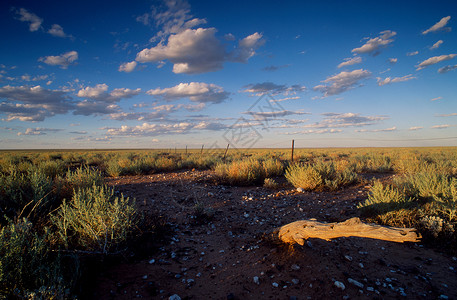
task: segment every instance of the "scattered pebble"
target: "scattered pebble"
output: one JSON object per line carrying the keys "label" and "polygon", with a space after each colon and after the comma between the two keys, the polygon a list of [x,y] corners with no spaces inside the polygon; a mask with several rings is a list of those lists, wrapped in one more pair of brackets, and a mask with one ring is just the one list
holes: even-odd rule
{"label": "scattered pebble", "polygon": [[348,280],[348,282],[360,288],[363,288],[364,286],[365,285],[351,278],[346,279]]}
{"label": "scattered pebble", "polygon": [[167,299],[172,300],[181,300],[181,298],[176,294],[175,294],[171,296]]}
{"label": "scattered pebble", "polygon": [[352,262],[352,260],[353,260],[351,256],[347,255],[345,255],[344,258],[348,261]]}
{"label": "scattered pebble", "polygon": [[253,279],[254,283],[258,285],[260,284],[259,277],[258,276],[254,276]]}
{"label": "scattered pebble", "polygon": [[298,264],[293,264],[291,267],[291,269],[296,271],[300,270],[300,266],[296,265]]}
{"label": "scattered pebble", "polygon": [[155,259],[151,259],[149,262],[149,264],[154,264],[155,263]]}
{"label": "scattered pebble", "polygon": [[277,288],[278,286],[279,288],[279,284],[275,282],[272,283],[273,287]]}
{"label": "scattered pebble", "polygon": [[345,290],[345,286],[342,282],[338,281],[335,281],[334,284],[336,287],[344,291]]}

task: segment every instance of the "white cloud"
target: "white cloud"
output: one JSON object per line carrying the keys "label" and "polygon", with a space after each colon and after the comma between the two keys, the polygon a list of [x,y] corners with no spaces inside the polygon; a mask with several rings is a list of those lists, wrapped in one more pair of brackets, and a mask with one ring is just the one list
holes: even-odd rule
{"label": "white cloud", "polygon": [[29,30],[32,32],[39,30],[43,21],[43,20],[33,13],[30,12],[23,8],[20,8],[16,13],[20,16],[19,20],[23,22],[29,22]]}
{"label": "white cloud", "polygon": [[216,28],[200,28],[196,29],[188,29],[170,36],[166,44],[161,42],[154,47],[144,49],[137,54],[136,61],[144,63],[147,62],[161,62],[168,59],[173,65],[173,72],[178,73],[195,74],[216,71],[222,69],[224,61],[245,62],[255,54],[255,50],[263,44],[262,35],[255,33],[245,38],[239,42],[239,46],[231,53],[227,53],[224,45],[215,36]]}
{"label": "white cloud", "polygon": [[445,129],[450,127],[452,126],[448,124],[445,124],[441,125],[435,125],[430,128],[434,129]]}
{"label": "white cloud", "polygon": [[78,91],[77,96],[81,98],[88,98],[76,104],[76,109],[72,114],[79,115],[91,115],[93,114],[98,115],[119,113],[120,107],[116,103],[122,99],[129,98],[138,95],[141,91],[140,87],[134,90],[126,88],[117,88],[108,93],[108,85],[104,84],[98,84],[93,87],[86,87]]}
{"label": "white cloud", "polygon": [[121,64],[118,70],[120,72],[124,72],[129,73],[133,71],[137,65],[137,62],[135,61],[131,61],[133,62],[128,62]]}
{"label": "white cloud", "polygon": [[410,56],[414,56],[419,54],[419,51],[412,51],[414,52],[409,52],[405,55]]}
{"label": "white cloud", "polygon": [[50,56],[42,57],[37,61],[43,62],[49,65],[59,66],[63,69],[67,69],[69,65],[73,64],[78,58],[78,52],[76,51],[70,51],[63,54],[56,56]]}
{"label": "white cloud", "polygon": [[422,32],[423,35],[440,30],[445,29],[444,27],[446,26],[448,22],[451,18],[450,16],[446,16],[448,17],[444,17],[438,22],[428,29]]}
{"label": "white cloud", "polygon": [[398,129],[395,126],[394,127],[383,129],[365,130],[367,129],[355,130],[355,132],[374,132],[372,133],[381,132],[390,132],[395,131]]}
{"label": "white cloud", "polygon": [[416,79],[417,78],[411,75],[413,74],[409,74],[402,77],[396,77],[394,78],[388,77],[384,79],[377,77],[377,82],[379,86],[380,86],[392,83],[408,81],[414,79]]}
{"label": "white cloud", "polygon": [[362,62],[362,58],[357,56],[356,57],[350,58],[346,58],[344,62],[340,63],[338,66],[338,68],[343,68],[341,67],[349,66],[360,63]]}
{"label": "white cloud", "polygon": [[354,127],[358,127],[372,125],[376,124],[389,118],[385,116],[362,116],[357,113],[324,113],[324,119],[320,122],[304,125],[303,128],[335,128]]}
{"label": "white cloud", "polygon": [[302,92],[306,90],[307,87],[296,84],[289,87],[286,85],[280,85],[270,82],[262,82],[264,83],[251,84],[244,86],[245,90],[243,92],[251,93],[257,96],[261,96],[267,94],[277,95],[280,94],[286,95],[295,94],[298,92]]}
{"label": "white cloud", "polygon": [[134,126],[130,126],[124,125],[119,128],[104,128],[110,136],[158,136],[166,134],[184,134],[189,133],[196,130],[212,130],[216,131],[226,129],[229,127],[225,125],[218,123],[214,123],[203,121],[198,123],[182,122],[175,122],[172,124],[153,124],[145,122],[141,125]]}
{"label": "white cloud", "polygon": [[439,48],[443,42],[442,40],[438,40],[437,42],[430,47],[430,50],[433,50]]}
{"label": "white cloud", "polygon": [[443,55],[431,57],[422,62],[418,65],[416,67],[418,68],[415,70],[419,70],[423,69],[428,66],[439,63],[440,62],[452,59],[456,56],[457,56],[457,54],[450,54],[448,55]]}
{"label": "white cloud", "polygon": [[285,135],[289,135],[306,134],[320,134],[335,133],[339,133],[343,131],[344,130],[338,129],[318,129],[320,130],[308,129],[310,130],[306,130],[293,132],[279,133],[280,134]]}
{"label": "white cloud", "polygon": [[3,113],[7,115],[6,121],[16,120],[33,122],[42,121],[47,117],[53,116],[57,114],[64,114],[74,107],[73,106],[65,92],[54,90],[45,89],[40,86],[36,86],[32,87],[28,86],[20,86],[14,87],[8,85],[0,88],[0,98],[6,99],[6,101],[0,103],[0,113]]}
{"label": "white cloud", "polygon": [[266,42],[262,39],[262,35],[256,32],[239,41],[238,47],[235,51],[231,53],[232,60],[236,62],[246,63],[251,57],[255,55],[257,49]]}
{"label": "white cloud", "polygon": [[224,47],[215,36],[216,28],[210,28],[206,29],[200,28],[195,30],[189,29],[174,35],[170,36],[166,45],[160,43],[156,46],[148,49],[144,49],[137,54],[136,61],[141,62],[157,62],[167,59],[174,64],[173,69],[173,73],[202,73],[221,69],[226,56]]}
{"label": "white cloud", "polygon": [[396,58],[389,58],[388,61],[392,64],[393,64],[397,63],[398,59]]}
{"label": "white cloud", "polygon": [[66,35],[62,27],[63,26],[61,26],[57,24],[53,24],[51,28],[51,29],[48,30],[48,33],[52,35],[57,37],[61,37],[63,38],[67,37],[67,33]]}
{"label": "white cloud", "polygon": [[77,96],[83,98],[88,98],[93,100],[97,100],[107,102],[114,102],[118,101],[123,98],[130,98],[136,95],[138,95],[141,91],[140,87],[134,90],[126,88],[117,88],[108,93],[107,94],[108,85],[104,84],[98,84],[93,87],[86,87],[78,91]]}
{"label": "white cloud", "polygon": [[309,115],[310,113],[299,111],[293,111],[284,110],[280,111],[273,111],[261,112],[247,111],[242,113],[245,114],[252,116],[252,117],[257,120],[276,119],[280,117],[283,117],[293,115]]}
{"label": "white cloud", "polygon": [[49,132],[58,132],[63,130],[61,129],[43,128],[38,127],[36,128],[27,128],[25,132],[18,132],[17,134],[18,136],[25,135],[45,135]]}
{"label": "white cloud", "polygon": [[439,73],[443,74],[453,70],[457,69],[457,65],[449,65],[438,69],[438,73]]}
{"label": "white cloud", "polygon": [[155,96],[160,96],[167,100],[174,100],[184,98],[189,98],[192,102],[207,103],[221,103],[229,97],[230,93],[223,90],[223,88],[214,84],[210,84],[199,82],[192,82],[188,83],[181,83],[173,87],[169,88],[160,89],[160,88],[148,90],[147,94]]}
{"label": "white cloud", "polygon": [[409,130],[411,131],[415,131],[423,129],[423,127],[419,126],[412,126],[414,127],[410,127]]}
{"label": "white cloud", "polygon": [[361,80],[371,77],[371,72],[361,69],[357,69],[359,70],[354,70],[349,72],[345,71],[339,73],[326,79],[327,80],[321,81],[329,85],[319,85],[314,87],[313,90],[319,91],[323,93],[323,97],[326,97],[339,94],[343,92],[353,88],[358,85]]}
{"label": "white cloud", "polygon": [[441,95],[440,97],[437,97],[430,100],[431,101],[436,101],[442,99]]}
{"label": "white cloud", "polygon": [[373,53],[374,51],[374,55],[378,54],[380,50],[388,45],[393,42],[393,39],[390,39],[396,35],[395,31],[386,30],[379,33],[381,34],[378,37],[369,39],[364,45],[358,48],[354,48],[351,52],[360,54],[365,53]]}

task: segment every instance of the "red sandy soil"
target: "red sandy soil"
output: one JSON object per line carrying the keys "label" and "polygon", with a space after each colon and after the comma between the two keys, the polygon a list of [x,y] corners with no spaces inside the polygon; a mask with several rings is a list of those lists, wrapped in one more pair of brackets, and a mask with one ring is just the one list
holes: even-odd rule
{"label": "red sandy soil", "polygon": [[[126,196],[136,199],[139,208],[147,216],[162,216],[170,230],[163,241],[148,240],[139,245],[147,255],[129,257],[102,267],[92,282],[94,288],[88,296],[94,299],[167,299],[176,294],[182,299],[425,299],[457,299],[457,258],[427,246],[409,243],[405,244],[362,238],[339,238],[329,242],[313,238],[306,246],[285,247],[263,241],[261,236],[275,228],[297,220],[314,218],[326,222],[340,222],[360,215],[355,205],[366,199],[369,188],[366,182],[333,192],[298,192],[284,182],[279,189],[269,189],[262,187],[232,187],[218,184],[212,171],[192,171],[179,172],[108,179],[108,184]],[[210,220],[196,220],[194,207],[196,202],[201,202],[205,208],[211,209],[213,216]],[[389,180],[390,175],[384,173],[381,180]],[[336,287],[340,282],[345,287]]]}

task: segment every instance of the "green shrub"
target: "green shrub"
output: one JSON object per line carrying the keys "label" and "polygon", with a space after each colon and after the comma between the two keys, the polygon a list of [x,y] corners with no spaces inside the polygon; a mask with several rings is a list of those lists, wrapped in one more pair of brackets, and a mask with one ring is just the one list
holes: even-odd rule
{"label": "green shrub", "polygon": [[94,185],[98,186],[102,185],[104,180],[102,175],[100,171],[94,170],[87,166],[82,166],[74,171],[68,170],[66,174],[66,180],[70,185],[73,189],[86,188],[92,187]]}
{"label": "green shrub", "polygon": [[284,166],[281,161],[271,158],[262,162],[262,165],[264,169],[265,173],[265,177],[269,177],[282,176],[284,173]]}
{"label": "green shrub", "polygon": [[53,160],[49,161],[45,161],[38,164],[37,166],[40,172],[44,173],[47,176],[51,178],[56,178],[54,177],[60,176],[64,174],[66,169],[66,166],[64,162],[60,160]]}
{"label": "green shrub", "polygon": [[279,187],[279,185],[274,179],[270,178],[265,178],[264,183],[264,185],[262,186],[266,187],[264,188],[275,189]]}
{"label": "green shrub", "polygon": [[80,189],[74,192],[72,200],[68,202],[64,202],[56,213],[50,219],[57,228],[57,233],[62,243],[68,248],[72,248],[100,252],[106,254],[118,250],[118,247],[123,244],[134,230],[138,221],[134,201],[131,201],[127,198],[114,196],[114,190],[107,187],[94,185],[93,187]]}
{"label": "green shrub", "polygon": [[0,230],[0,298],[11,299],[11,298],[30,299],[34,295],[42,295],[45,290],[48,299],[63,299],[66,293],[60,261],[60,257],[52,253],[48,243],[49,234],[46,229],[43,235],[39,235],[33,231],[32,224],[24,218],[15,223],[11,221]]}
{"label": "green shrub", "polygon": [[313,190],[321,186],[323,182],[322,178],[318,171],[309,165],[304,165],[294,164],[289,166],[286,170],[285,177],[293,186],[297,188],[301,188],[305,190]]}
{"label": "green shrub", "polygon": [[116,160],[111,160],[107,163],[106,168],[106,170],[105,170],[109,177],[117,177],[121,175],[123,170],[123,169],[118,163]]}
{"label": "green shrub", "polygon": [[390,211],[408,207],[410,207],[413,202],[411,198],[406,199],[404,193],[397,188],[390,185],[384,185],[380,182],[376,181],[371,188],[368,195],[368,199],[358,205],[358,208],[361,209],[367,215],[383,214]]}
{"label": "green shrub", "polygon": [[237,161],[227,164],[220,164],[216,165],[215,172],[218,177],[224,181],[232,185],[250,185],[255,184],[262,183],[265,177],[265,171],[262,165],[258,160],[254,159],[249,159],[247,160]]}

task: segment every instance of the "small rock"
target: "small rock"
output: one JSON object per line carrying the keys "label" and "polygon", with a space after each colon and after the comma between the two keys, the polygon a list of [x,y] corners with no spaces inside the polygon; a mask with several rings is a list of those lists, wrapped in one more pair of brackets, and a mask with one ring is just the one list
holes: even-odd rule
{"label": "small rock", "polygon": [[300,187],[299,187],[296,189],[298,193],[299,191],[300,193],[304,191],[304,189]]}
{"label": "small rock", "polygon": [[291,267],[291,269],[296,271],[300,270],[300,266],[296,265],[298,264],[293,264]]}
{"label": "small rock", "polygon": [[348,282],[360,288],[363,288],[364,286],[365,285],[351,278],[346,279],[348,280]]}
{"label": "small rock", "polygon": [[155,263],[155,259],[151,259],[149,262],[149,264],[154,264]]}
{"label": "small rock", "polygon": [[367,291],[373,292],[374,290],[374,288],[372,287],[367,287]]}
{"label": "small rock", "polygon": [[363,269],[364,267],[363,263],[359,263],[359,267]]}
{"label": "small rock", "polygon": [[167,299],[172,300],[181,300],[181,298],[176,294],[175,294],[171,296]]}
{"label": "small rock", "polygon": [[449,299],[449,297],[443,294],[439,296],[439,299]]}
{"label": "small rock", "polygon": [[254,283],[258,285],[260,284],[259,277],[258,276],[254,276],[253,279]]}
{"label": "small rock", "polygon": [[278,283],[274,282],[272,283],[273,287],[277,288],[279,285]]}
{"label": "small rock", "polygon": [[344,258],[348,261],[352,262],[352,260],[353,260],[351,256],[347,255],[345,255]]}
{"label": "small rock", "polygon": [[145,280],[148,278],[148,275],[145,275],[141,278]]}
{"label": "small rock", "polygon": [[291,280],[293,284],[297,285],[298,284],[300,283],[300,280],[295,278]]}
{"label": "small rock", "polygon": [[345,286],[342,282],[338,281],[335,281],[334,284],[336,287],[342,290],[345,290]]}

